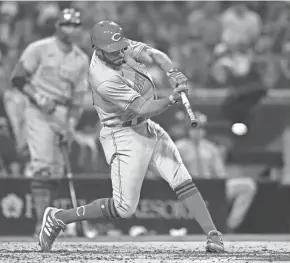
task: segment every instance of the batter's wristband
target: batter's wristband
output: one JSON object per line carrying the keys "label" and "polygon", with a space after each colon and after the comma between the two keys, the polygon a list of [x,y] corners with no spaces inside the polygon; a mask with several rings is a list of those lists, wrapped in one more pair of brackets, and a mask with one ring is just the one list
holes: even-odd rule
{"label": "batter's wristband", "polygon": [[178,101],[173,97],[175,96],[171,95],[169,96],[170,104],[169,103],[170,106],[176,103]]}
{"label": "batter's wristband", "polygon": [[172,73],[177,72],[179,72],[178,69],[174,68],[171,69],[166,72],[167,77],[168,76],[169,77]]}

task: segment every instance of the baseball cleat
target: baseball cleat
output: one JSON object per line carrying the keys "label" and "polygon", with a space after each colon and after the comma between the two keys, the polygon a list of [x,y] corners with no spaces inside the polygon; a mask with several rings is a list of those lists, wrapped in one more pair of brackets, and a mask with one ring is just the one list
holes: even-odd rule
{"label": "baseball cleat", "polygon": [[60,209],[53,208],[51,207],[47,207],[44,213],[41,230],[39,236],[39,244],[43,252],[49,252],[57,236],[59,235],[60,231],[65,229],[65,225],[62,221],[55,218],[55,214],[60,211],[62,210]]}
{"label": "baseball cleat", "polygon": [[206,251],[208,252],[215,253],[219,253],[224,252],[224,246],[223,242],[222,235],[219,231],[215,230],[213,230],[208,233],[207,238]]}

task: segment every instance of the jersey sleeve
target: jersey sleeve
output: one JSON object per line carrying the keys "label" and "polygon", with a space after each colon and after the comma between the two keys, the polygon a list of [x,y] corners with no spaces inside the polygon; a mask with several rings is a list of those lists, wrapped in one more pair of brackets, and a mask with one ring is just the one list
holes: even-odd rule
{"label": "jersey sleeve", "polygon": [[127,51],[130,56],[135,60],[138,61],[139,56],[142,50],[146,47],[148,46],[144,43],[131,40],[128,41],[130,41],[130,45],[128,47]]}
{"label": "jersey sleeve", "polygon": [[106,81],[100,84],[97,88],[97,93],[104,99],[109,101],[113,104],[117,106],[119,108],[123,110],[127,110],[128,107],[133,100],[141,96],[138,92],[131,88],[119,78],[117,76],[114,80]]}
{"label": "jersey sleeve", "polygon": [[24,67],[29,73],[33,73],[37,68],[39,64],[40,58],[40,47],[38,43],[35,42],[28,45],[22,54],[20,60],[22,63]]}

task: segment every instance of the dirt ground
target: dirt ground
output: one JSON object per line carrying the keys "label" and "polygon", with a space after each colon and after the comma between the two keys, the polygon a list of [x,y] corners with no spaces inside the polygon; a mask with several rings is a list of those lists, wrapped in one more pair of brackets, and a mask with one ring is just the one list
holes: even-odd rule
{"label": "dirt ground", "polygon": [[43,263],[76,262],[74,263],[88,262],[90,263],[95,262],[102,263],[113,262],[136,263],[157,263],[213,262],[225,262],[229,263],[234,262],[290,262],[290,236],[225,236],[225,246],[226,252],[222,254],[209,254],[204,252],[205,238],[196,236],[180,238],[165,237],[164,237],[110,238],[100,238],[96,240],[78,239],[67,239],[59,238],[54,245],[52,251],[48,253],[42,253],[36,243],[30,238],[24,238],[18,237],[10,238],[0,237],[0,262],[7,262],[12,263],[16,262]]}

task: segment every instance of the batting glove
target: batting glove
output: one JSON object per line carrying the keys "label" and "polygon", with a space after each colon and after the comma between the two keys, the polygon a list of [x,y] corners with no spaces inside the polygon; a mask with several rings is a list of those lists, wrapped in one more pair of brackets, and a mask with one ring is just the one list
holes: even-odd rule
{"label": "batting glove", "polygon": [[181,93],[183,92],[187,94],[188,93],[188,89],[187,85],[183,84],[180,85],[174,89],[172,94],[171,94],[169,98],[172,103],[175,103],[181,100]]}
{"label": "batting glove", "polygon": [[169,81],[172,87],[175,88],[180,85],[183,84],[187,85],[187,82],[188,80],[185,75],[176,69],[171,69],[166,73],[169,79]]}
{"label": "batting glove", "polygon": [[76,128],[70,127],[68,129],[61,132],[60,135],[60,145],[66,144],[67,145],[70,147],[73,142],[75,138],[76,130],[74,129]]}
{"label": "batting glove", "polygon": [[46,96],[39,93],[35,93],[35,96],[34,94],[33,99],[37,106],[42,110],[47,113],[51,114],[55,109],[56,105],[54,101]]}

